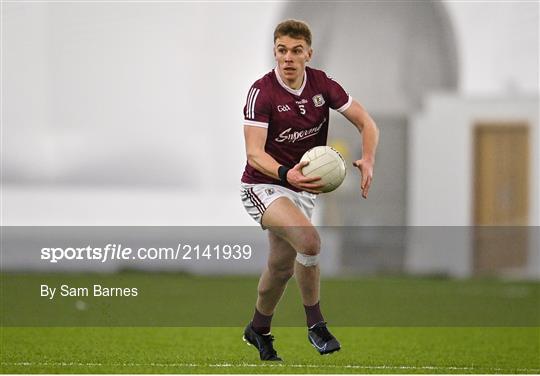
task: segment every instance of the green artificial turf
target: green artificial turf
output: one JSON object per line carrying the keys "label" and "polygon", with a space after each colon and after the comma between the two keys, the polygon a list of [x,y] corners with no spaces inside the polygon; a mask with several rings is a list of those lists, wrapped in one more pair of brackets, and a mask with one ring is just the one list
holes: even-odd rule
{"label": "green artificial turf", "polygon": [[[275,345],[284,363],[263,363],[258,360],[258,352],[241,341],[243,327],[251,317],[256,296],[257,277],[210,277],[165,273],[147,273],[127,272],[108,274],[66,274],[4,273],[0,275],[0,357],[2,373],[357,373],[540,373],[540,284],[536,282],[513,282],[490,279],[455,280],[450,279],[386,277],[323,279],[322,284],[322,308],[331,330],[342,343],[342,351],[328,356],[320,356],[307,341],[303,310],[295,282],[291,281],[275,315],[272,331],[276,338]],[[138,287],[138,297],[67,297],[51,299],[39,297],[42,283],[56,286],[66,283],[72,286],[90,286],[95,283],[107,286]]]}
{"label": "green artificial turf", "polygon": [[341,327],[332,328],[336,336],[341,340],[343,348],[340,352],[327,356],[319,356],[307,341],[305,328],[274,328],[273,333],[276,337],[275,346],[284,361],[278,364],[260,362],[255,348],[246,346],[241,339],[242,328],[4,328],[2,334],[1,372],[6,373],[430,373],[540,373],[539,328],[363,328]]}

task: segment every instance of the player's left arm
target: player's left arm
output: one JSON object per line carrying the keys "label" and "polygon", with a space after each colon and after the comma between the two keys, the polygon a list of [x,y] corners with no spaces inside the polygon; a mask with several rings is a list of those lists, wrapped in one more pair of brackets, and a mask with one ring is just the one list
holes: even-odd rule
{"label": "player's left arm", "polygon": [[353,162],[353,165],[358,168],[361,174],[361,189],[363,198],[367,198],[373,177],[373,173],[375,161],[375,157],[379,136],[379,131],[377,125],[362,105],[357,101],[353,99],[351,104],[342,114],[358,129],[362,136],[362,158]]}

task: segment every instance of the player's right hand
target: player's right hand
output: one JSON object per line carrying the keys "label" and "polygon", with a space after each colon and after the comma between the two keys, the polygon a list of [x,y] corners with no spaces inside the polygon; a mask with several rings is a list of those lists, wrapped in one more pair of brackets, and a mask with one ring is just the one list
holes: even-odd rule
{"label": "player's right hand", "polygon": [[300,162],[288,171],[287,176],[287,181],[293,186],[302,190],[307,191],[313,193],[321,193],[317,190],[324,186],[324,184],[318,184],[314,182],[321,180],[321,177],[307,177],[303,175],[302,170],[303,167],[309,164],[309,161]]}

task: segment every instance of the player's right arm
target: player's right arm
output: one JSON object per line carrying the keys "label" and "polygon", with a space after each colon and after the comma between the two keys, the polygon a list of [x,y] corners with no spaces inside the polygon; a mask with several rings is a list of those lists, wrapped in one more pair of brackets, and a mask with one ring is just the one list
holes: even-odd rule
{"label": "player's right arm", "polygon": [[[281,165],[269,154],[265,151],[265,147],[267,135],[267,129],[262,127],[252,126],[244,124],[244,132],[247,160],[248,164],[259,171],[280,181],[278,170]],[[315,190],[323,186],[314,182],[321,179],[318,177],[309,178],[304,176],[300,170],[310,162],[300,162],[288,171],[286,176],[288,183],[300,189],[315,193],[319,193]]]}
{"label": "player's right arm", "polygon": [[247,160],[248,164],[257,170],[276,179],[279,179],[278,172],[280,165],[272,156],[265,152],[265,146],[267,135],[267,130],[266,128],[244,125],[244,134]]}

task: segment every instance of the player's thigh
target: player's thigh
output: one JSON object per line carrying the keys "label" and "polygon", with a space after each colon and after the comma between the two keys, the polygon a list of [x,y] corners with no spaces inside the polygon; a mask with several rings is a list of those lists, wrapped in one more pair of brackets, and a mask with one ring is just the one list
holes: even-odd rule
{"label": "player's thigh", "polygon": [[302,212],[291,200],[285,197],[280,197],[273,202],[267,209],[262,218],[262,222],[263,226],[276,235],[285,240],[294,248],[296,252],[305,253],[318,253],[320,246],[320,239],[317,231],[306,216]]}

